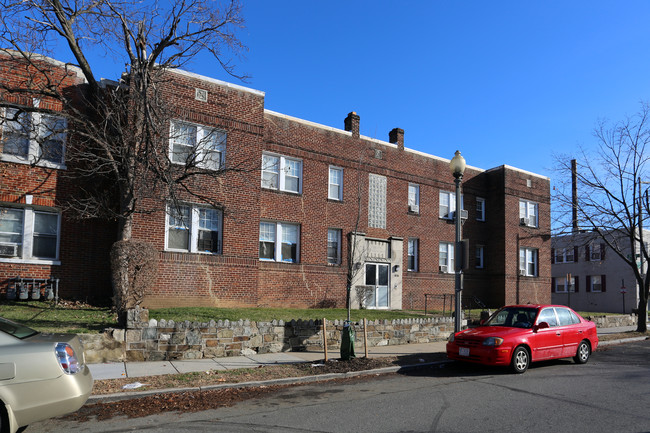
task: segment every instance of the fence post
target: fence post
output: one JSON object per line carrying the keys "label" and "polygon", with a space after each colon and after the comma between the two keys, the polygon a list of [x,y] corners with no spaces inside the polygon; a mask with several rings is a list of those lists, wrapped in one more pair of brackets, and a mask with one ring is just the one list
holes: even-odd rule
{"label": "fence post", "polygon": [[364,333],[364,350],[365,358],[368,358],[368,349],[367,330],[367,319],[365,318],[363,319]]}
{"label": "fence post", "polygon": [[327,319],[323,318],[323,327],[322,325],[323,333],[323,337],[324,357],[324,361],[326,362],[328,361],[328,357],[327,340],[326,320]]}

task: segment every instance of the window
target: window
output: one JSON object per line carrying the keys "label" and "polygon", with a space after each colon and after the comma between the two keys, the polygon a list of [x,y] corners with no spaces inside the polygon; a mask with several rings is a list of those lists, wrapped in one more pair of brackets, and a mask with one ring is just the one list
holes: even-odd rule
{"label": "window", "polygon": [[[440,191],[439,194],[439,218],[448,219],[453,219],[456,208],[456,194],[452,192]],[[461,195],[461,210],[465,209],[464,208],[463,195]]]}
{"label": "window", "polygon": [[30,207],[16,208],[0,207],[0,260],[57,260],[59,254],[60,224],[60,213],[50,212],[34,209]]}
{"label": "window", "polygon": [[264,188],[296,193],[301,193],[302,173],[302,161],[298,159],[294,159],[282,156],[269,154],[263,154],[262,159],[262,173],[261,186]]}
{"label": "window", "polygon": [[605,244],[590,243],[592,244],[585,246],[585,257],[586,261],[599,261],[605,259]]}
{"label": "window", "polygon": [[571,310],[564,308],[555,308],[559,322],[559,326],[566,326],[580,323],[579,319]]}
{"label": "window", "polygon": [[484,268],[484,246],[480,245],[479,244],[476,248],[476,268],[480,269]]}
{"label": "window", "polygon": [[408,189],[408,211],[414,213],[419,213],[419,202],[420,196],[419,185],[415,184],[409,184]]}
{"label": "window", "polygon": [[343,197],[342,195],[343,181],[343,170],[344,169],[330,166],[329,169],[329,177],[328,198],[334,200],[341,201]]}
{"label": "window", "polygon": [[166,248],[169,250],[182,251],[196,253],[204,253],[221,254],[222,227],[222,211],[217,209],[187,205],[175,206],[169,205],[167,211],[167,231]]}
{"label": "window", "polygon": [[386,229],[386,202],[387,180],[385,176],[369,173],[369,185],[368,216],[368,223],[369,227]]}
{"label": "window", "polygon": [[537,323],[538,325],[543,322],[549,323],[547,324],[551,327],[559,326],[558,325],[554,308],[544,308],[540,313],[537,319]]}
{"label": "window", "polygon": [[170,159],[173,163],[213,170],[219,170],[225,162],[225,152],[227,133],[216,129],[185,122],[175,120],[170,122]]}
{"label": "window", "polygon": [[538,204],[536,203],[524,200],[520,200],[519,204],[520,208],[519,214],[520,220],[520,224],[525,226],[532,227],[538,227]]}
{"label": "window", "polygon": [[606,284],[605,286],[606,279],[606,275],[593,275],[591,276],[587,276],[587,292],[606,292]]}
{"label": "window", "polygon": [[441,242],[439,245],[439,271],[442,273],[454,273],[455,269],[454,262],[454,244],[449,242]]}
{"label": "window", "polygon": [[572,246],[568,248],[561,248],[555,249],[553,253],[554,263],[573,263],[575,260],[575,250]]}
{"label": "window", "polygon": [[0,155],[2,160],[23,163],[35,163],[56,168],[62,166],[64,161],[67,121],[63,117],[37,112],[24,112],[16,108],[5,107],[4,112],[4,117],[1,122],[2,138],[0,145]]}
{"label": "window", "polygon": [[560,293],[575,292],[576,277],[571,276],[568,282],[566,277],[560,277],[554,278],[555,287],[554,288],[556,293]]}
{"label": "window", "polygon": [[538,250],[531,248],[520,248],[520,254],[519,267],[521,276],[528,276],[532,277],[538,275]]}
{"label": "window", "polygon": [[477,218],[476,216],[477,221],[486,221],[485,199],[476,197],[476,210]]}
{"label": "window", "polygon": [[418,258],[419,240],[414,238],[408,238],[407,266],[407,270],[409,271],[418,272]]}
{"label": "window", "polygon": [[341,229],[328,229],[327,242],[327,254],[328,264],[333,265],[337,265],[341,263]]}
{"label": "window", "polygon": [[298,263],[299,239],[299,226],[294,224],[275,222],[260,222],[260,236],[259,240],[260,244],[260,259],[273,261],[294,263]]}

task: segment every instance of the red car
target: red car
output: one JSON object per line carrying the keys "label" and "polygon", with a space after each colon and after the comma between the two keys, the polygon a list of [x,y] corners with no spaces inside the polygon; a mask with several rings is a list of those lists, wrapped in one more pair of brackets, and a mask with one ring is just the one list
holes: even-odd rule
{"label": "red car", "polygon": [[576,363],[583,364],[587,362],[592,351],[596,350],[598,343],[597,331],[594,323],[586,320],[568,307],[556,305],[515,305],[504,307],[497,311],[485,322],[478,327],[463,330],[450,336],[446,348],[448,358],[456,360],[495,366],[510,366],[515,373],[524,373],[532,362],[544,360],[573,357]]}

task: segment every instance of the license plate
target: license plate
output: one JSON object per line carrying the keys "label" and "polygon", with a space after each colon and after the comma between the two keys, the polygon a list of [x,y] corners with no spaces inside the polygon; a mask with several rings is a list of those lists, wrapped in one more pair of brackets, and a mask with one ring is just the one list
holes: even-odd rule
{"label": "license plate", "polygon": [[459,355],[462,356],[470,356],[470,349],[465,347],[460,347],[459,350]]}

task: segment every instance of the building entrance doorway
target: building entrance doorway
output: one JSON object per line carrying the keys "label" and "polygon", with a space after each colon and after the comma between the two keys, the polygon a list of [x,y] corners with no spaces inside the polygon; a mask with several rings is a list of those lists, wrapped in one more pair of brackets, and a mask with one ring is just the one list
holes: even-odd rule
{"label": "building entrance doorway", "polygon": [[371,287],[364,302],[367,308],[388,308],[389,304],[389,286],[390,264],[370,263],[366,263],[365,268],[365,285]]}

